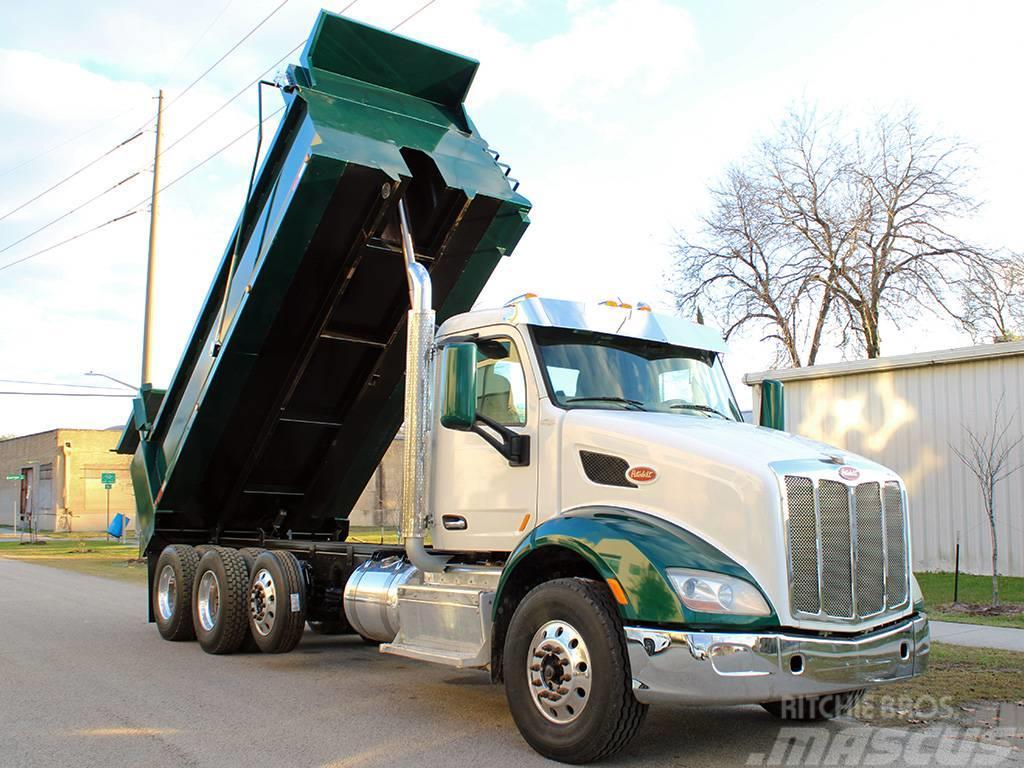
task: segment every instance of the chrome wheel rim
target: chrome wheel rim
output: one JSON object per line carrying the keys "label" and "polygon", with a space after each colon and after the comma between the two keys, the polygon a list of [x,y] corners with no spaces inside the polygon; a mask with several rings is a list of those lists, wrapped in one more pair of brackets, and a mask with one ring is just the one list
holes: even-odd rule
{"label": "chrome wheel rim", "polygon": [[161,619],[165,621],[170,621],[174,614],[176,599],[176,578],[174,570],[171,565],[165,565],[160,574],[158,584],[158,609]]}
{"label": "chrome wheel rim", "polygon": [[219,617],[221,602],[219,583],[215,573],[210,570],[203,572],[199,585],[197,611],[200,624],[205,631],[209,632],[213,630]]}
{"label": "chrome wheel rim", "polygon": [[531,698],[545,719],[558,724],[567,724],[576,720],[587,706],[591,692],[592,674],[588,649],[580,633],[571,625],[563,621],[552,621],[541,627],[531,640],[527,665],[527,673]]}
{"label": "chrome wheel rim", "polygon": [[262,636],[268,636],[273,628],[277,609],[276,602],[276,589],[270,573],[265,569],[261,569],[254,577],[250,593],[250,613],[255,630]]}

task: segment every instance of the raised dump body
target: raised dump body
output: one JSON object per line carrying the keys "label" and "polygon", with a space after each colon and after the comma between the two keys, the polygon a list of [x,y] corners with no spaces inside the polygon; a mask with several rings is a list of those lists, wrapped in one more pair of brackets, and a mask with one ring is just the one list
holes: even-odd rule
{"label": "raised dump body", "polygon": [[337,541],[347,536],[347,516],[402,422],[408,292],[396,212],[398,200],[405,200],[418,259],[430,272],[438,321],[470,308],[501,257],[510,254],[528,225],[528,205],[471,122],[462,106],[478,65],[475,61],[324,12],[320,16],[300,61],[281,86],[287,107],[222,259],[179,366],[167,390],[142,392],[118,451],[135,454],[132,468],[141,537],[148,552],[172,542],[205,542],[231,536]]}

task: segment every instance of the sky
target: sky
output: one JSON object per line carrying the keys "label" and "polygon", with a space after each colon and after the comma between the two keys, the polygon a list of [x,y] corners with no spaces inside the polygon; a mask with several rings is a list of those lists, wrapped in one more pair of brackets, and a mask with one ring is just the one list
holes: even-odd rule
{"label": "sky", "polygon": [[[793,105],[812,104],[853,124],[878,111],[916,109],[923,125],[976,147],[972,191],[986,205],[958,231],[987,245],[1024,250],[1019,214],[1024,158],[1018,144],[1024,109],[1017,92],[1024,7],[1017,3],[881,2],[708,2],[660,0],[437,0],[401,28],[403,34],[477,58],[482,64],[466,105],[480,132],[512,167],[533,207],[531,226],[514,254],[500,264],[477,305],[492,306],[524,292],[583,301],[648,301],[657,311],[674,312],[668,286],[676,232],[694,232],[709,203],[708,188],[762,136],[770,135]],[[139,378],[147,244],[155,95],[162,87],[166,97],[161,184],[175,183],[160,196],[156,281],[153,381],[164,386],[173,373],[243,200],[256,146],[254,88],[193,131],[194,126],[303,41],[322,4],[303,0],[178,0],[174,4],[123,0],[43,0],[3,6],[0,24],[0,275],[0,392],[38,390],[99,394],[130,392],[86,371],[95,371],[134,384]],[[101,397],[33,397],[0,394],[0,434],[26,434],[56,427],[106,427],[126,421],[130,399]],[[884,355],[968,345],[971,339],[937,318],[925,317],[914,325],[882,329]],[[751,400],[741,375],[770,367],[774,354],[754,328],[732,339],[726,363],[741,405]],[[389,28],[422,7],[424,0],[357,0],[346,14]],[[21,210],[11,211],[128,138],[129,142]],[[130,211],[135,214],[4,270],[3,265],[48,248]],[[197,84],[181,93],[269,13],[277,11]],[[277,93],[266,92],[265,116],[281,105]],[[176,181],[203,159],[234,141],[222,154]],[[827,349],[820,362],[838,360],[838,353]],[[63,388],[15,382],[56,382]],[[298,61],[298,51],[276,68]]]}

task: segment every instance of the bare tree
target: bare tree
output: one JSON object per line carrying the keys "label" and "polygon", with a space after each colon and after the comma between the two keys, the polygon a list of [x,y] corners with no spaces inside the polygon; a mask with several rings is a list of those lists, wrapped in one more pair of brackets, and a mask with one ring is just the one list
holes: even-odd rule
{"label": "bare tree", "polygon": [[859,137],[850,169],[857,175],[867,196],[857,204],[865,206],[863,225],[855,255],[839,266],[835,290],[842,302],[849,325],[869,359],[881,355],[880,323],[884,315],[898,323],[921,308],[959,319],[951,299],[951,289],[973,269],[983,268],[991,260],[987,253],[951,232],[950,224],[977,211],[977,204],[966,191],[969,169],[964,160],[968,148],[962,143],[922,131],[913,112],[897,118],[881,114],[870,132]]}
{"label": "bare tree", "polygon": [[688,314],[699,312],[702,300],[726,325],[725,338],[749,323],[756,323],[767,329],[762,340],[772,340],[778,344],[780,362],[787,359],[791,365],[799,366],[801,362],[798,346],[797,306],[802,296],[802,279],[789,254],[782,253],[771,221],[765,214],[763,199],[766,191],[758,181],[735,167],[729,170],[725,184],[711,191],[716,203],[712,212],[704,221],[707,231],[714,233],[714,246],[697,245],[683,240],[677,247],[677,268],[680,282],[676,291],[677,307]]}
{"label": "bare tree", "polygon": [[988,341],[1003,342],[1020,340],[1024,331],[1024,254],[1010,254],[993,258],[991,263],[973,268],[959,286],[963,308],[963,324],[976,341]]}
{"label": "bare tree", "polygon": [[992,606],[999,606],[998,571],[998,557],[996,490],[999,484],[1024,467],[1024,464],[1012,465],[1011,456],[1024,442],[1024,434],[1012,433],[1011,429],[1017,413],[1001,426],[1003,401],[1001,397],[994,411],[991,427],[980,433],[965,426],[966,443],[963,447],[950,446],[959,459],[976,478],[980,488],[990,530],[992,566]]}
{"label": "bare tree", "polygon": [[763,340],[777,343],[777,363],[814,365],[832,316],[836,273],[855,246],[859,223],[850,217],[849,175],[842,146],[827,136],[822,137],[812,115],[792,114],[782,127],[779,137],[762,142],[743,168],[732,166],[722,184],[712,190],[713,211],[703,219],[702,244],[681,237],[676,249],[677,269],[674,291],[678,309],[687,313],[703,301],[726,326],[726,337],[749,323],[763,328]]}
{"label": "bare tree", "polygon": [[791,113],[774,138],[762,141],[743,165],[730,168],[723,184],[712,190],[714,202],[697,241],[679,237],[674,292],[679,310],[689,312],[699,301],[717,314],[730,333],[749,323],[761,323],[766,337],[779,344],[780,358],[795,366],[814,363],[828,335],[843,350],[853,347],[872,358],[881,355],[881,324],[884,318],[898,323],[921,308],[961,320],[953,291],[971,272],[986,269],[992,257],[953,233],[951,223],[974,212],[978,206],[965,190],[970,171],[963,159],[968,149],[961,143],[921,131],[912,112],[897,119],[882,114],[867,132],[844,141],[835,117],[821,117],[807,109]]}

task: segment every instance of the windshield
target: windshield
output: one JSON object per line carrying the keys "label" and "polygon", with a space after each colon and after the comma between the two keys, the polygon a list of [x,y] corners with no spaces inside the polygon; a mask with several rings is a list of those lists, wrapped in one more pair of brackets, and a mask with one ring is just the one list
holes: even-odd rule
{"label": "windshield", "polygon": [[675,346],[659,342],[577,330],[534,326],[532,330],[552,397],[559,406],[566,408],[598,408],[653,411],[743,421],[742,416],[735,402],[720,360],[714,352]]}

